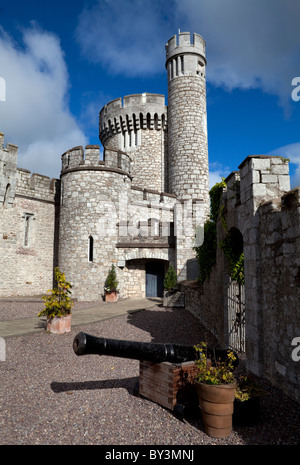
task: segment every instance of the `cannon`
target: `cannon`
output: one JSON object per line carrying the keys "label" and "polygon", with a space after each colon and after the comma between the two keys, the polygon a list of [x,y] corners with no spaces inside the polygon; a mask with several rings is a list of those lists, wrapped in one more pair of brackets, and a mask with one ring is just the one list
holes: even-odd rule
{"label": "cannon", "polygon": [[[194,362],[198,355],[195,347],[170,343],[153,343],[102,338],[81,332],[75,336],[73,343],[73,349],[76,355],[101,355],[140,360],[139,382],[134,391],[138,395],[145,397],[173,411],[178,418],[182,419],[189,412],[199,415],[198,397],[195,389],[194,382],[197,372],[197,368]],[[227,360],[227,350],[207,348],[207,355],[213,365],[219,360]]]}
{"label": "cannon", "polygon": [[[167,343],[153,343],[133,341],[112,339],[97,337],[80,331],[75,337],[73,343],[73,350],[77,356],[94,354],[113,356],[123,358],[148,361],[156,363],[166,362],[175,363],[182,363],[196,360],[197,356],[197,352],[193,346],[188,346],[179,344]],[[207,356],[211,361],[213,365],[216,360],[226,360],[228,351],[224,349],[215,349],[207,348]]]}

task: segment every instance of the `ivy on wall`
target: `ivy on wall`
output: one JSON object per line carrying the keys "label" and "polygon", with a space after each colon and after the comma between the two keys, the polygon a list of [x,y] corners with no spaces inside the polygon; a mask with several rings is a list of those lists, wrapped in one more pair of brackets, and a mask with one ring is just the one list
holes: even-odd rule
{"label": "ivy on wall", "polygon": [[227,187],[224,179],[219,183],[215,184],[211,189],[209,193],[210,197],[210,218],[204,223],[204,240],[202,245],[195,248],[197,259],[199,263],[199,276],[198,280],[202,283],[209,277],[212,268],[216,262],[217,240],[217,222],[219,211],[220,201],[224,187]]}
{"label": "ivy on wall", "polygon": [[241,234],[238,230],[234,229],[228,232],[223,240],[219,243],[219,247],[223,250],[224,254],[228,260],[231,278],[241,284],[244,284],[244,263],[243,242]]}
{"label": "ivy on wall", "polygon": [[219,243],[219,247],[223,250],[224,254],[228,260],[231,278],[239,283],[244,284],[244,265],[243,242],[241,233],[237,229],[228,230],[225,218],[222,210],[220,206],[220,202],[223,190],[227,186],[223,177],[223,180],[213,186],[209,193],[210,197],[210,218],[204,223],[204,240],[201,246],[195,248],[197,258],[199,265],[199,275],[198,280],[202,283],[209,277],[212,267],[216,264],[217,242],[217,222],[220,218],[224,229],[227,233],[224,239]]}

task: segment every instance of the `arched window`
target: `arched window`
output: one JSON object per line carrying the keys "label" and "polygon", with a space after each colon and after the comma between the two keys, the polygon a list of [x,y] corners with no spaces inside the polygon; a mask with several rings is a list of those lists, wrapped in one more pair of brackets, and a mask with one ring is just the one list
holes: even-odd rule
{"label": "arched window", "polygon": [[89,262],[93,262],[94,242],[93,237],[91,236],[89,236],[89,243],[88,254]]}

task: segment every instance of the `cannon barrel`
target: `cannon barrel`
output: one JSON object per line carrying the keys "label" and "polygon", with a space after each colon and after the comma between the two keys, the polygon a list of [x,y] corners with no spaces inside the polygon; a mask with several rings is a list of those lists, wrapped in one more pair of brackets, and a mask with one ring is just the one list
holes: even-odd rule
{"label": "cannon barrel", "polygon": [[[197,353],[194,347],[170,343],[153,343],[133,341],[102,338],[80,332],[75,337],[73,343],[73,350],[77,356],[94,354],[101,355],[106,355],[132,359],[150,361],[156,363],[164,362],[181,363],[188,361],[194,361],[197,357]],[[227,359],[227,350],[217,349],[207,349],[212,359]]]}

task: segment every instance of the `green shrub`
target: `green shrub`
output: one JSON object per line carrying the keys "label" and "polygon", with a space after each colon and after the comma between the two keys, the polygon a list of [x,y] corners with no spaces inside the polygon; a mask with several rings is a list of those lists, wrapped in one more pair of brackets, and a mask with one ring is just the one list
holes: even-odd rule
{"label": "green shrub", "polygon": [[104,287],[106,293],[117,292],[118,284],[118,282],[115,268],[114,264],[113,264],[106,279],[105,285],[105,289]]}
{"label": "green shrub", "polygon": [[42,299],[45,301],[44,308],[38,315],[38,317],[45,316],[52,319],[55,317],[60,317],[65,316],[71,314],[71,309],[73,305],[73,302],[70,297],[72,285],[66,281],[65,274],[61,272],[57,266],[54,271],[55,271],[56,288],[46,291],[51,294],[43,295]]}
{"label": "green shrub", "polygon": [[164,289],[166,289],[168,291],[176,287],[177,283],[177,277],[176,272],[173,266],[171,265],[170,265],[167,272],[165,276],[164,283]]}

